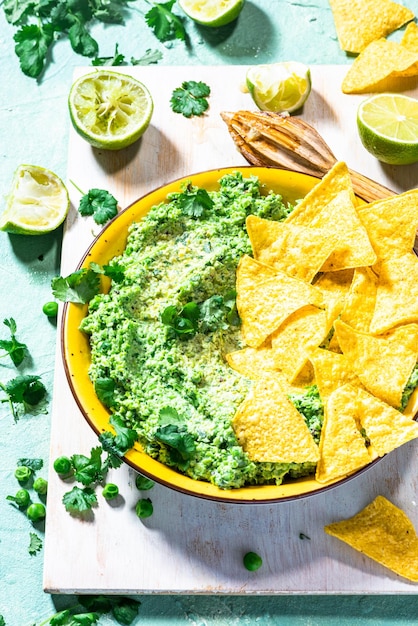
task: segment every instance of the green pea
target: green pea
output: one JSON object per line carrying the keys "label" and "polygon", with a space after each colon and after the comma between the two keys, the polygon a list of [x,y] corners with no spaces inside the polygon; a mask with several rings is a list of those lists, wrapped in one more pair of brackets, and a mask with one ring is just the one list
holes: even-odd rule
{"label": "green pea", "polygon": [[69,476],[73,471],[73,467],[70,458],[65,456],[61,456],[54,460],[53,466],[55,471],[61,476]]}
{"label": "green pea", "polygon": [[135,510],[136,511],[136,515],[140,518],[145,518],[150,517],[153,513],[153,506],[151,501],[152,500],[143,498],[139,500],[138,499]]}
{"label": "green pea", "polygon": [[102,491],[102,493],[103,497],[107,500],[111,500],[117,497],[119,493],[119,489],[118,486],[112,483],[107,483],[109,484],[106,484]]}
{"label": "green pea", "polygon": [[20,507],[24,508],[28,506],[31,500],[30,501],[30,496],[29,492],[25,489],[21,489],[16,492],[16,493],[14,497],[14,502]]}
{"label": "green pea", "polygon": [[249,551],[251,552],[246,553],[243,558],[243,562],[246,569],[250,571],[255,571],[259,569],[261,567],[262,563],[262,559],[257,553],[253,552]]}
{"label": "green pea", "polygon": [[29,505],[29,506],[26,512],[28,519],[33,522],[37,522],[43,520],[46,515],[46,510],[45,506],[41,503],[33,503]]}
{"label": "green pea", "polygon": [[42,310],[44,314],[48,317],[56,317],[58,312],[58,303],[54,301],[51,301],[44,304]]}
{"label": "green pea", "polygon": [[136,475],[135,483],[138,490],[147,490],[151,489],[154,485],[154,481],[141,474]]}
{"label": "green pea", "polygon": [[16,479],[20,482],[24,483],[25,482],[29,480],[32,476],[32,471],[29,467],[25,466],[18,466],[16,469],[14,474]]}
{"label": "green pea", "polygon": [[39,477],[34,481],[33,485],[33,489],[40,495],[44,495],[47,493],[48,485],[48,481],[41,477]]}

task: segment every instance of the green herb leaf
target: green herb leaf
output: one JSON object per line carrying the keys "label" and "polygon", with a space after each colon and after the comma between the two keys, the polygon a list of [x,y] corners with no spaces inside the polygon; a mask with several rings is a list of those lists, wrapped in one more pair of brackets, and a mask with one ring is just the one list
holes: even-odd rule
{"label": "green herb leaf", "polygon": [[131,65],[137,65],[144,66],[156,63],[162,59],[163,57],[162,53],[158,50],[147,49],[144,55],[137,59],[131,57],[130,61]]}
{"label": "green herb leaf", "polygon": [[28,549],[30,555],[34,555],[40,551],[42,549],[43,545],[42,539],[35,533],[34,532],[30,532],[30,541]]}
{"label": "green herb leaf", "polygon": [[97,273],[90,269],[83,268],[65,277],[56,277],[51,280],[52,294],[58,299],[65,302],[81,303],[82,304],[89,302],[91,298],[98,294],[100,290],[100,279]]}
{"label": "green herb leaf", "polygon": [[174,449],[180,456],[183,461],[191,458],[196,448],[194,439],[184,426],[179,426],[175,424],[167,424],[167,425],[159,427],[156,431],[154,436],[156,440]]}
{"label": "green herb leaf", "polygon": [[15,33],[14,40],[16,42],[15,51],[19,59],[21,68],[24,74],[30,77],[35,78],[39,76],[44,68],[48,50],[54,39],[54,28],[50,23],[43,26],[32,24],[23,26],[20,30]]}
{"label": "green herb leaf", "polygon": [[186,304],[183,308],[179,310],[173,305],[166,307],[162,313],[161,318],[162,323],[168,326],[178,338],[184,339],[188,339],[194,336],[198,329],[198,320],[200,314],[198,304],[191,302]]}
{"label": "green herb leaf", "polygon": [[85,487],[103,479],[103,472],[101,455],[102,451],[102,447],[98,446],[99,447],[92,448],[90,452],[90,457],[79,454],[75,454],[70,458],[75,471],[74,477],[77,481],[81,482]]}
{"label": "green herb leaf", "polygon": [[7,394],[7,400],[9,403],[15,420],[17,420],[17,414],[15,404],[21,405],[25,411],[30,407],[37,405],[46,395],[46,389],[39,376],[33,375],[22,375],[8,381],[5,385],[0,384],[0,388]]}
{"label": "green herb leaf", "polygon": [[175,0],[169,0],[168,2],[162,3],[153,2],[153,7],[146,13],[145,18],[146,23],[153,31],[155,35],[162,43],[173,39],[186,40],[186,32],[181,18],[172,12],[172,8],[175,4]]}
{"label": "green herb leaf", "polygon": [[23,466],[27,467],[33,471],[34,473],[41,470],[43,467],[43,460],[39,458],[21,458],[17,461],[18,466]]}
{"label": "green herb leaf", "polygon": [[212,210],[214,203],[207,190],[195,187],[190,184],[188,184],[182,192],[174,198],[184,214],[189,216],[198,218],[202,216],[206,210]]}
{"label": "green herb leaf", "polygon": [[11,24],[17,24],[31,12],[36,4],[36,0],[4,0],[3,4],[3,8],[7,21]]}
{"label": "green herb leaf", "polygon": [[119,53],[117,42],[115,45],[115,49],[114,53],[112,57],[95,57],[92,62],[92,65],[97,66],[120,66],[124,64],[125,58],[123,54]]}
{"label": "green herb leaf", "polygon": [[19,342],[16,338],[15,334],[17,329],[15,320],[12,318],[4,319],[3,322],[10,330],[11,340],[0,340],[0,348],[6,351],[6,352],[10,357],[14,365],[18,367],[29,354],[26,344]]}
{"label": "green herb leaf", "polygon": [[95,392],[100,401],[107,407],[111,408],[114,404],[114,393],[116,385],[113,379],[104,377],[100,377],[95,380],[94,384]]}
{"label": "green herb leaf", "polygon": [[75,485],[72,490],[65,493],[62,500],[66,510],[70,513],[75,515],[86,512],[90,510],[97,505],[97,497],[93,489],[89,487],[85,487],[82,489]]}
{"label": "green herb leaf", "polygon": [[92,216],[96,223],[102,225],[117,215],[117,201],[112,194],[105,190],[93,188],[80,199],[79,211],[82,216]]}
{"label": "green herb leaf", "polygon": [[180,87],[174,90],[170,101],[171,107],[174,112],[183,114],[185,117],[189,118],[193,116],[200,116],[208,109],[209,105],[207,98],[210,94],[210,87],[206,84],[202,82],[190,81],[184,81]]}
{"label": "green herb leaf", "polygon": [[69,40],[74,51],[86,57],[92,57],[97,56],[99,48],[96,40],[92,37],[83,23],[78,21],[69,28],[68,32]]}

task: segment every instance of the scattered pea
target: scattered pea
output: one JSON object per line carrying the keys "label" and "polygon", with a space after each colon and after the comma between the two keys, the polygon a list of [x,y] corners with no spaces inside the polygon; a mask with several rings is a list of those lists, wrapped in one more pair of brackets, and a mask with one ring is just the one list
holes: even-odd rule
{"label": "scattered pea", "polygon": [[135,482],[137,489],[142,491],[143,490],[147,490],[151,489],[154,485],[154,481],[139,473],[136,477]]}
{"label": "scattered pea", "polygon": [[26,513],[29,520],[33,522],[37,522],[43,520],[46,515],[46,510],[45,506],[41,503],[31,503],[27,509]]}
{"label": "scattered pea", "polygon": [[246,553],[243,558],[243,562],[246,569],[250,571],[255,571],[259,569],[261,567],[262,563],[262,559],[257,553],[253,552],[249,551],[251,552]]}
{"label": "scattered pea", "polygon": [[24,483],[25,482],[29,480],[32,476],[32,471],[29,467],[25,466],[18,466],[16,469],[14,474],[16,479],[20,482]]}
{"label": "scattered pea", "polygon": [[54,301],[51,301],[44,304],[42,310],[44,314],[48,317],[56,317],[58,312],[58,303]]}
{"label": "scattered pea", "polygon": [[48,481],[41,477],[37,477],[39,478],[36,478],[33,484],[33,489],[40,495],[44,495],[47,493],[48,485]]}
{"label": "scattered pea", "polygon": [[102,493],[103,497],[107,500],[111,500],[117,497],[119,493],[119,489],[117,485],[112,483],[107,483],[109,484],[106,484],[102,491]]}
{"label": "scattered pea", "polygon": [[139,518],[145,518],[150,517],[153,513],[153,507],[152,503],[150,499],[141,498],[137,503],[135,508],[136,514]]}
{"label": "scattered pea", "polygon": [[25,489],[21,489],[16,492],[16,493],[14,497],[8,497],[8,499],[13,500],[19,507],[23,508],[27,507],[30,503],[31,501],[29,492]]}
{"label": "scattered pea", "polygon": [[61,476],[69,476],[73,471],[73,467],[70,458],[65,456],[61,456],[54,460],[53,466],[55,471]]}

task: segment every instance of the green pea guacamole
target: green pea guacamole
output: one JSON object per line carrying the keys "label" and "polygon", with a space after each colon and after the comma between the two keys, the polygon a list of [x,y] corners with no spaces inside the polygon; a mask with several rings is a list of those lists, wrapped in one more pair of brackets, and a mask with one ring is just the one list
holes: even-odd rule
{"label": "green pea guacamole", "polygon": [[181,192],[169,195],[166,202],[152,208],[145,218],[131,226],[125,252],[110,262],[123,269],[123,279],[112,283],[109,293],[94,296],[81,327],[90,336],[91,352],[90,376],[93,382],[111,379],[114,389],[111,411],[137,432],[140,443],[150,456],[194,479],[209,481],[223,489],[239,488],[245,485],[280,484],[285,476],[296,477],[312,472],[313,465],[262,463],[251,462],[236,440],[231,422],[239,405],[247,394],[251,382],[230,368],[225,359],[226,353],[242,348],[239,321],[235,304],[235,279],[237,265],[242,255],[252,253],[245,225],[246,217],[251,213],[267,219],[284,220],[291,210],[276,193],[263,194],[257,177],[244,178],[239,172],[221,178],[218,190],[209,192],[187,185]]}

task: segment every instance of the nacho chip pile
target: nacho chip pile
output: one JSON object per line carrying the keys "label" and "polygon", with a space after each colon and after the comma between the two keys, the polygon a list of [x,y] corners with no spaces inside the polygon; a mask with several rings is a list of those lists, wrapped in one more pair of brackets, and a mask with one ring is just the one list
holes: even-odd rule
{"label": "nacho chip pile", "polygon": [[[342,83],[342,92],[349,94],[360,94],[402,90],[406,85],[405,80],[418,76],[418,25],[412,21],[415,16],[411,10],[391,0],[330,0],[331,7],[340,45],[344,51],[358,55],[349,69]],[[389,34],[405,25],[407,25],[400,43],[385,39]]]}
{"label": "nacho chip pile", "polygon": [[337,538],[401,576],[411,581],[418,582],[418,536],[412,523],[404,512],[382,496],[377,496],[370,504],[352,518],[327,525],[324,530],[328,534]]}
{"label": "nacho chip pile", "polygon": [[[285,221],[280,223],[253,216],[247,218],[247,227],[253,254],[242,258],[237,270],[237,302],[244,348],[226,356],[230,366],[253,381],[253,387],[234,417],[233,425],[239,441],[251,460],[263,462],[316,464],[316,480],[321,483],[332,482],[352,474],[372,461],[418,436],[418,423],[401,412],[403,393],[418,362],[418,259],[412,251],[418,223],[418,189],[369,204],[357,205],[346,163],[339,162],[301,201]],[[291,403],[288,396],[314,383],[317,387],[325,410],[319,445],[314,442],[304,419]]]}

